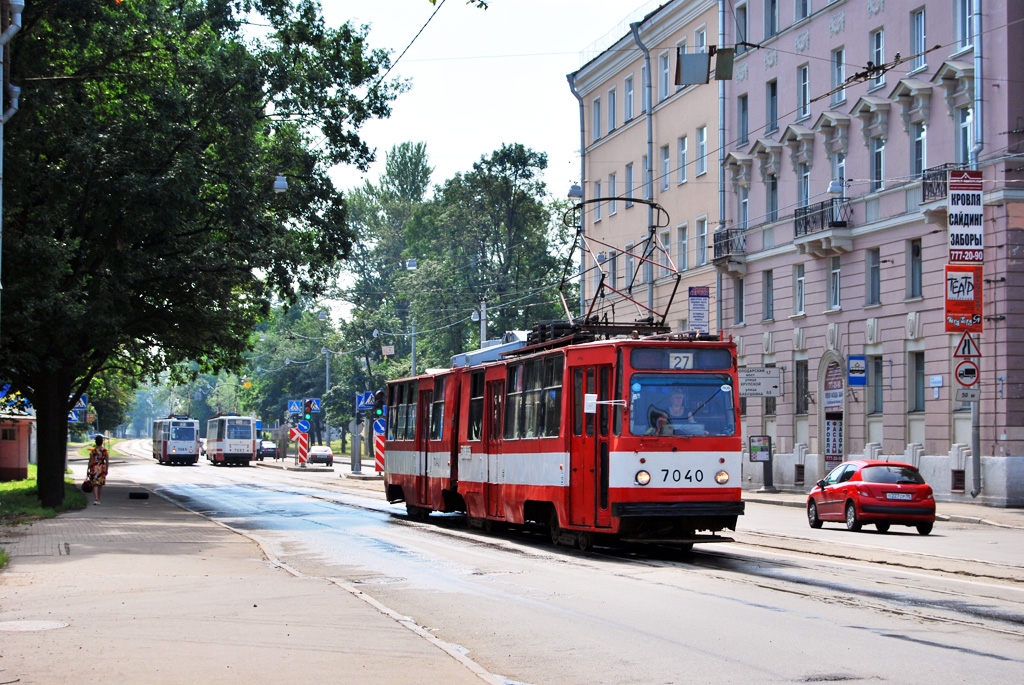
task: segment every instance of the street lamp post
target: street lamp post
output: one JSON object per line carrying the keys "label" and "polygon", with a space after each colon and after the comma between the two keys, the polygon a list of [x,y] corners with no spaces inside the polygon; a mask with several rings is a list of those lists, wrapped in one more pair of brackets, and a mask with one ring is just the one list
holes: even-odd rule
{"label": "street lamp post", "polygon": [[484,299],[480,301],[479,310],[474,310],[471,318],[475,321],[479,319],[480,327],[480,343],[482,349],[487,339],[487,331],[486,312],[487,314],[486,300]]}
{"label": "street lamp post", "polygon": [[330,447],[331,443],[331,438],[325,403],[326,401],[326,396],[329,391],[330,365],[330,356],[331,352],[328,348],[324,347],[320,351],[326,355],[325,388],[324,400],[321,403],[321,411],[323,415],[324,429],[326,436],[327,447]]}

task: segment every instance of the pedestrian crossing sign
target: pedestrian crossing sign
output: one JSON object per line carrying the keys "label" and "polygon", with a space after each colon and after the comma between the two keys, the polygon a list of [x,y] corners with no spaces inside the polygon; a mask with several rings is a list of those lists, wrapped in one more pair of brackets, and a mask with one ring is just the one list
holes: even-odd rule
{"label": "pedestrian crossing sign", "polygon": [[953,355],[956,358],[964,358],[981,357],[981,351],[977,344],[974,340],[969,331],[964,331],[963,335],[957,345]]}

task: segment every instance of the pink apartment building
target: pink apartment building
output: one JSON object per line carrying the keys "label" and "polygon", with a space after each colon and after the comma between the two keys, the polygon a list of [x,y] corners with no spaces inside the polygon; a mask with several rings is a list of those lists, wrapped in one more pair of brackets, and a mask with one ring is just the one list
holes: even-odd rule
{"label": "pink apartment building", "polygon": [[[744,434],[773,437],[775,486],[805,489],[841,460],[860,455],[897,458],[918,465],[941,500],[971,499],[996,506],[1024,506],[1024,354],[1022,320],[1024,288],[1024,81],[1011,77],[1010,66],[1024,64],[1024,4],[979,0],[733,0],[729,2],[668,2],[633,26],[652,57],[652,143],[648,147],[643,114],[611,123],[597,111],[631,72],[643,79],[643,54],[631,33],[569,77],[583,103],[585,193],[589,197],[626,194],[618,175],[652,149],[653,196],[672,216],[669,236],[676,251],[685,240],[688,253],[684,285],[711,285],[713,327],[738,341],[741,367],[776,367],[782,379],[782,397],[746,397]],[[947,264],[951,263],[947,172],[981,170],[984,249],[979,253],[980,331],[972,334],[980,356],[961,357],[962,332],[947,331]],[[675,43],[685,38],[692,53],[695,27],[706,26],[706,44],[737,49],[731,79],[678,89],[661,98],[659,58],[666,52],[674,74]],[[588,211],[584,226],[587,234],[636,241],[647,228],[619,205],[612,214],[606,205],[599,218]],[[695,221],[707,218],[707,267],[697,265]],[[698,177],[692,144],[703,126],[707,171]],[[751,487],[761,484],[762,465],[746,463],[743,481]],[[686,323],[686,297],[677,298],[673,328]],[[675,146],[687,137],[686,173]],[[660,154],[668,144],[671,161],[663,168]],[[963,401],[967,387],[979,401]]]}

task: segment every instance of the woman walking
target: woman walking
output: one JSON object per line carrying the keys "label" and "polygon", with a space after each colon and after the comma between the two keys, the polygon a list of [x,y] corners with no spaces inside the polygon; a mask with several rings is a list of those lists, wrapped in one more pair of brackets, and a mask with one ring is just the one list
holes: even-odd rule
{"label": "woman walking", "polygon": [[104,437],[98,434],[95,438],[95,446],[90,449],[90,453],[87,471],[88,478],[93,483],[94,505],[99,505],[101,501],[102,490],[108,472],[109,464],[109,454],[107,449],[103,445]]}

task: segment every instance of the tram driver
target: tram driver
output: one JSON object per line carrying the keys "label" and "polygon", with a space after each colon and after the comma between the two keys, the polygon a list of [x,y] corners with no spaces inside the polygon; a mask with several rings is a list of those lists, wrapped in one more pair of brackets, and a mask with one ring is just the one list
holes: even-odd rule
{"label": "tram driver", "polygon": [[686,398],[682,389],[674,389],[670,395],[667,406],[663,408],[652,404],[649,410],[648,418],[650,426],[650,433],[661,435],[700,435],[704,433],[703,427],[694,420],[693,414],[686,405]]}

